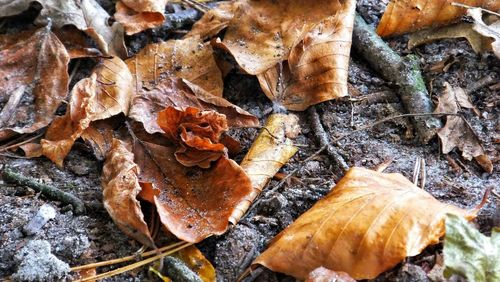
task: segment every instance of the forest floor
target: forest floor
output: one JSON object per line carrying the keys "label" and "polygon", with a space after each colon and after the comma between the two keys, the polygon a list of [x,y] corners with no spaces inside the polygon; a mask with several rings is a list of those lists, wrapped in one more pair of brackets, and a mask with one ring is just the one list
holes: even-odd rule
{"label": "forest floor", "polygon": [[[66,161],[64,170],[59,169],[47,158],[27,159],[0,156],[0,168],[11,167],[23,174],[77,195],[87,206],[87,213],[77,216],[65,205],[45,198],[27,187],[15,186],[0,181],[0,278],[12,275],[18,269],[14,255],[32,239],[48,240],[56,257],[72,266],[130,255],[142,247],[123,234],[115,225],[103,207],[100,174],[103,164],[92,157],[83,143],[73,148]],[[414,141],[412,124],[408,119],[402,118],[384,123],[365,131],[357,132],[334,144],[349,165],[372,168],[388,160],[394,160],[385,171],[401,173],[411,180],[416,160],[421,157],[426,163],[427,179],[425,189],[441,201],[464,207],[473,207],[479,202],[487,187],[498,189],[500,182],[498,170],[498,140],[500,136],[499,111],[500,91],[482,87],[469,95],[481,114],[480,118],[470,114],[466,117],[483,143],[485,149],[494,162],[495,169],[492,174],[484,173],[475,162],[464,160],[456,150],[448,155],[461,167],[458,172],[441,153],[438,140],[434,139],[425,146]],[[327,155],[323,154],[305,164],[296,176],[301,181],[285,185],[275,193],[264,192],[259,203],[236,226],[232,226],[226,234],[208,239],[197,245],[215,267],[220,281],[234,281],[265,248],[272,238],[332,189],[340,176]],[[492,55],[477,55],[464,39],[441,40],[410,50],[406,49],[407,37],[388,39],[389,46],[401,54],[415,53],[420,57],[424,78],[434,101],[443,90],[443,82],[465,88],[487,76],[500,81],[500,63]],[[403,114],[404,110],[391,87],[367,66],[363,60],[353,51],[349,71],[349,82],[357,91],[350,94],[356,98],[384,96],[369,103],[344,99],[323,103],[316,106],[323,126],[331,138],[350,132],[356,128],[392,115]],[[255,77],[232,73],[225,78],[224,96],[233,103],[255,115],[263,122],[271,112],[274,105],[264,96]],[[419,269],[429,270],[441,250],[439,246],[429,248],[417,257],[411,258],[379,277],[380,281],[402,281],[409,276],[418,275]],[[296,168],[300,162],[320,147],[314,135],[307,111],[297,113],[303,133],[294,141],[301,147],[299,151],[281,171],[285,173]],[[23,235],[22,228],[46,202],[57,210],[55,218],[47,223],[40,232],[32,236]],[[499,200],[491,197],[480,213],[476,221],[481,232],[488,234],[494,223],[499,221]],[[370,25],[378,22],[388,1],[359,0],[357,10]],[[172,38],[173,34],[160,31],[145,31],[127,40],[128,45],[133,52],[148,43]],[[257,129],[241,129],[230,131],[231,135],[241,141],[244,148],[235,161],[240,161],[257,135]],[[144,269],[120,275],[105,281],[149,281],[147,273]],[[15,32],[18,25],[30,23],[29,13],[12,19],[0,29],[0,33]],[[82,61],[71,83],[88,76],[95,62],[89,58]],[[256,281],[295,281],[291,277],[265,270]],[[456,60],[446,72],[432,72],[432,66],[450,58]],[[417,265],[410,274],[401,272],[404,264]],[[114,8],[106,1],[102,1],[109,10]],[[273,180],[270,187],[278,182]]]}

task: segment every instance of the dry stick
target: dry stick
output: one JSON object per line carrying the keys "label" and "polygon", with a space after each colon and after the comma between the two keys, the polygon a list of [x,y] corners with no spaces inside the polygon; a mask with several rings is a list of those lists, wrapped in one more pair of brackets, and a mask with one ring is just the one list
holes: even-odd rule
{"label": "dry stick", "polygon": [[484,9],[485,8],[471,6],[460,3],[452,2],[451,5],[460,7],[468,9],[479,9],[484,12],[489,13],[496,16],[500,17],[500,14],[490,10]]}
{"label": "dry stick", "polygon": [[0,148],[0,152],[2,152],[6,151],[10,149],[16,148],[20,146],[30,142],[38,138],[43,136],[44,133],[43,132],[33,137],[18,143],[11,145],[10,145],[6,147],[2,147]]}
{"label": "dry stick", "polygon": [[[361,16],[356,14],[353,32],[353,47],[371,66],[375,70],[383,76],[388,81],[396,85],[398,94],[406,111],[412,114],[431,113],[433,110],[433,105],[427,90],[418,65],[418,58],[414,55],[409,55],[403,58],[391,49],[376,33],[373,28],[366,23]],[[442,126],[441,121],[435,117],[416,115],[413,120],[417,133],[419,141],[425,144],[435,136],[436,130]]]}
{"label": "dry stick", "polygon": [[82,200],[81,200],[72,194],[63,191],[55,187],[45,184],[40,183],[34,179],[22,175],[6,167],[3,172],[3,178],[6,182],[15,183],[19,185],[27,186],[43,194],[48,198],[60,201],[64,203],[70,204],[73,206],[75,214],[81,214],[85,212],[85,206]]}
{"label": "dry stick", "polygon": [[313,128],[314,134],[316,138],[319,142],[321,146],[326,146],[327,148],[326,150],[328,155],[337,167],[342,170],[342,174],[346,172],[349,168],[349,167],[343,157],[339,154],[334,146],[330,142],[328,134],[325,131],[318,113],[315,106],[313,106],[308,109],[309,118]]}

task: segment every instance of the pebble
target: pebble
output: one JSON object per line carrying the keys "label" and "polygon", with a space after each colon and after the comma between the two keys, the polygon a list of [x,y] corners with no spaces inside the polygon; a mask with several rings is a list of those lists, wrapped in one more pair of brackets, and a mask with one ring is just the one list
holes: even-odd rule
{"label": "pebble", "polygon": [[56,211],[52,206],[48,204],[43,204],[40,208],[37,213],[23,228],[23,233],[29,236],[37,234],[50,219],[54,219],[56,215]]}

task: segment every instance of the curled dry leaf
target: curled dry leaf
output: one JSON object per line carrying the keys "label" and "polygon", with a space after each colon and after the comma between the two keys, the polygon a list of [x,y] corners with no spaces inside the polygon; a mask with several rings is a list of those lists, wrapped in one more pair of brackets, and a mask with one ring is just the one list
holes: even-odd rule
{"label": "curled dry leaf", "polygon": [[127,67],[123,61],[117,57],[109,59],[104,59],[96,68],[90,78],[86,78],[78,82],[73,88],[70,102],[65,115],[55,119],[48,129],[44,139],[41,142],[43,154],[54,162],[60,167],[62,167],[64,159],[71,149],[74,143],[89,126],[90,122],[92,121],[105,119],[123,112],[127,115],[132,95],[132,77]]}
{"label": "curled dry leaf", "polygon": [[122,24],[127,34],[130,35],[140,32],[147,29],[159,26],[163,23],[165,19],[164,13],[166,2],[169,0],[160,0],[162,1],[152,0],[137,1],[129,0],[124,0],[116,2],[116,11],[114,16],[117,21]]}
{"label": "curled dry leaf", "polygon": [[135,79],[137,93],[141,88],[151,89],[165,79],[172,76],[183,78],[199,86],[210,93],[216,96],[222,96],[223,84],[221,73],[216,64],[213,53],[213,49],[209,43],[204,43],[198,38],[194,37],[191,37],[180,40],[170,40],[166,42],[157,43],[148,45],[132,58],[125,60]]}
{"label": "curled dry leaf", "polygon": [[227,150],[224,144],[221,143],[221,135],[228,130],[228,126],[225,116],[214,111],[202,111],[196,108],[189,107],[184,110],[178,110],[173,107],[168,108],[158,114],[158,124],[168,138],[178,144],[175,154],[177,161],[184,165],[189,167],[196,166],[203,168],[208,168],[212,162],[218,159],[222,156],[227,156]]}
{"label": "curled dry leaf", "polygon": [[0,36],[0,85],[0,102],[3,106],[0,112],[0,141],[20,133],[31,133],[48,125],[54,117],[54,113],[59,105],[65,98],[68,92],[68,70],[69,56],[63,45],[47,26],[38,30],[29,37],[22,37],[10,35],[4,35]]}
{"label": "curled dry leaf", "polygon": [[301,40],[291,51],[287,62],[278,65],[257,76],[262,89],[269,98],[290,110],[302,111],[310,106],[321,102],[348,95],[347,84],[348,67],[355,8],[355,1],[349,0],[336,10],[335,15],[328,18],[320,23]]}
{"label": "curled dry leaf", "polygon": [[381,36],[388,36],[401,34],[418,30],[423,28],[448,24],[458,19],[466,13],[466,9],[457,6],[453,6],[452,3],[459,3],[471,6],[480,7],[494,11],[500,10],[500,1],[490,0],[392,0],[387,7],[377,28],[377,33]]}
{"label": "curled dry leaf", "polygon": [[[123,40],[123,28],[120,24],[116,23],[111,26],[108,23],[109,16],[105,10],[94,0],[35,0],[43,6],[40,14],[35,21],[36,24],[45,25],[50,20],[55,28],[60,28],[66,25],[73,25],[86,33],[95,40],[104,54],[109,55],[115,55],[124,58],[128,55]],[[0,17],[10,16],[18,14],[26,10],[34,0],[15,0],[6,2],[0,3]]]}
{"label": "curled dry leaf", "polygon": [[297,116],[293,115],[279,114],[272,114],[267,120],[265,125],[253,143],[240,165],[252,182],[252,187],[253,191],[239,203],[231,216],[230,221],[235,225],[245,213],[255,199],[262,191],[268,182],[291,157],[297,152],[298,148],[294,146],[291,139],[296,137],[300,131]]}
{"label": "curled dry leaf", "polygon": [[318,267],[322,266],[332,270],[345,272],[355,279],[371,279],[393,267],[406,257],[417,255],[428,245],[438,243],[445,230],[444,221],[446,212],[471,219],[476,216],[477,210],[468,211],[438,201],[430,194],[414,185],[401,174],[381,173],[362,168],[351,168],[330,193],[274,238],[267,250],[255,260],[254,264],[260,264],[274,271],[286,273],[300,279],[306,279],[309,273]]}
{"label": "curled dry leaf", "polygon": [[[443,154],[447,154],[456,147],[462,152],[462,156],[468,160],[475,158],[482,168],[490,174],[493,170],[493,164],[486,154],[479,138],[466,120],[461,116],[450,116],[452,115],[446,117],[446,123],[444,127],[438,130],[438,135],[441,141],[442,150]],[[446,82],[444,94],[438,98],[439,101],[435,111],[437,113],[449,113],[454,114],[458,113],[461,107],[472,109],[478,114],[477,109],[473,106],[464,90],[458,87],[453,87]]]}
{"label": "curled dry leaf", "polygon": [[209,169],[192,168],[186,167],[177,162],[174,155],[175,147],[167,147],[136,140],[134,147],[135,161],[141,169],[140,180],[143,190],[140,196],[145,200],[154,204],[164,227],[179,239],[190,242],[198,242],[212,235],[218,235],[224,233],[228,226],[228,221],[237,204],[252,191],[250,180],[243,170],[233,161],[223,156],[216,161]]}
{"label": "curled dry leaf", "polygon": [[206,12],[202,18],[193,24],[192,28],[186,36],[187,37],[198,37],[203,39],[203,40],[211,38],[217,35],[221,31],[227,27],[234,16],[234,10],[236,9],[236,5],[231,1],[224,1],[219,3],[217,7]]}
{"label": "curled dry leaf", "polygon": [[168,107],[174,107],[179,110],[184,110],[188,107],[193,107],[202,110],[212,110],[225,115],[229,126],[232,127],[253,127],[259,125],[258,119],[249,113],[234,105],[222,98],[213,95],[185,80],[174,78],[166,78],[151,91],[142,90],[133,100],[129,116],[134,120],[142,123],[146,131],[151,134],[156,133],[161,133],[164,131],[157,125],[158,113]]}
{"label": "curled dry leaf", "polygon": [[344,272],[338,272],[327,269],[323,267],[320,267],[310,272],[305,282],[353,282],[357,281],[355,280],[346,273]]}
{"label": "curled dry leaf", "polygon": [[[473,26],[473,29],[482,35],[486,37],[494,38],[492,39],[495,40],[491,43],[491,47],[495,55],[500,59],[500,20],[497,20],[488,26],[482,19],[482,13],[481,9],[476,8],[474,9],[469,9],[467,14],[473,18],[475,22]],[[500,10],[500,3],[499,8]]]}
{"label": "curled dry leaf", "polygon": [[140,169],[134,161],[134,157],[133,153],[129,151],[124,142],[114,138],[111,148],[106,157],[103,169],[102,177],[103,197],[103,204],[113,220],[124,233],[145,245],[150,246],[155,246],[150,234],[142,212],[140,202],[136,199],[141,190],[138,180],[138,176]]}

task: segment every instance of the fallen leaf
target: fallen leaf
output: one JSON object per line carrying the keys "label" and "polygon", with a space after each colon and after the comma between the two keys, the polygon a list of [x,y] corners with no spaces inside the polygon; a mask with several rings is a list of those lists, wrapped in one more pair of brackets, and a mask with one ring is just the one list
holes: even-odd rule
{"label": "fallen leaf", "polygon": [[222,96],[223,84],[221,73],[215,61],[212,46],[208,43],[204,43],[199,39],[195,37],[191,37],[180,40],[171,40],[159,43],[149,44],[133,57],[125,61],[134,76],[137,92],[143,88],[150,90],[167,78],[173,76],[186,79],[192,83],[198,85],[206,91],[216,96]]}
{"label": "fallen leaf", "polygon": [[143,90],[133,99],[129,117],[136,121],[141,122],[148,133],[164,133],[157,123],[159,112],[170,106],[180,110],[184,110],[188,107],[193,107],[202,110],[212,110],[225,115],[229,126],[232,127],[253,127],[259,125],[258,119],[249,113],[234,105],[222,98],[213,95],[185,80],[174,78],[166,78],[154,88],[149,91]]}
{"label": "fallen leaf", "polygon": [[257,75],[261,87],[268,98],[290,110],[301,111],[314,104],[348,95],[347,82],[350,49],[355,10],[355,1],[345,1],[341,8],[336,11],[335,15],[324,20],[305,36],[300,43],[293,47],[287,61],[272,68],[261,74]]}
{"label": "fallen leaf", "polygon": [[43,7],[39,15],[35,20],[35,24],[40,25],[47,25],[49,20],[54,27],[59,29],[66,25],[73,25],[86,33],[95,40],[105,55],[115,55],[124,58],[128,55],[123,40],[123,27],[117,23],[110,26],[108,23],[109,16],[105,10],[94,0],[16,0],[4,2],[0,6],[0,17],[13,16],[27,10],[32,2],[37,2]]}
{"label": "fallen leaf", "polygon": [[310,272],[305,282],[353,282],[357,281],[355,280],[346,273],[344,272],[338,272],[327,269],[323,267],[319,267],[314,270]]}
{"label": "fallen leaf", "polygon": [[100,50],[96,49],[93,45],[92,40],[81,31],[73,26],[69,25],[59,29],[53,30],[54,34],[56,34],[58,38],[64,45],[71,59],[91,57],[104,57]]}
{"label": "fallen leaf", "polygon": [[19,147],[24,153],[25,157],[30,158],[41,157],[43,154],[42,149],[40,144],[36,143],[27,143],[20,146]]}
{"label": "fallen leaf", "polygon": [[[481,9],[476,8],[474,9],[469,9],[467,13],[474,19],[473,29],[482,35],[488,37],[493,38],[494,41],[491,43],[491,47],[495,55],[500,59],[500,20],[498,20],[489,25],[484,22],[482,18],[482,13]],[[500,3],[499,5],[498,4],[500,10]]]}
{"label": "fallen leaf", "polygon": [[48,125],[52,120],[59,105],[65,98],[68,92],[68,70],[69,56],[63,45],[51,31],[49,26],[38,30],[29,37],[20,37],[16,35],[0,35],[0,86],[0,104],[4,104],[0,112],[0,142],[17,134],[32,133]]}
{"label": "fallen leaf", "polygon": [[443,251],[445,268],[444,274],[447,279],[453,274],[458,274],[464,277],[469,281],[485,282],[488,281],[500,281],[500,229],[494,228],[490,237],[486,237],[473,227],[466,221],[456,215],[450,214],[446,216],[446,232]]}
{"label": "fallen leaf", "polygon": [[191,29],[185,37],[198,37],[204,40],[211,38],[215,36],[229,25],[229,22],[233,19],[236,6],[233,1],[222,1],[218,3],[216,8],[211,9],[205,13],[201,19],[194,23]]}
{"label": "fallen leaf", "polygon": [[388,5],[377,28],[377,33],[383,37],[401,34],[418,30],[424,28],[449,24],[458,19],[466,13],[466,9],[464,8],[452,5],[453,2],[472,6],[479,7],[495,11],[500,10],[500,2],[488,0],[398,0],[392,0]]}
{"label": "fallen leaf", "polygon": [[64,159],[69,152],[74,143],[89,126],[91,121],[100,120],[122,113],[127,114],[129,109],[130,102],[132,95],[132,77],[125,63],[119,57],[114,57],[110,59],[103,59],[93,72],[90,78],[81,79],[73,88],[70,101],[65,116],[57,117],[51,124],[46,133],[45,138],[41,140],[43,154],[50,159],[60,167],[62,167]]}
{"label": "fallen leaf", "polygon": [[164,12],[166,4],[168,0],[160,0],[162,1],[152,0],[135,1],[129,0],[121,0],[116,3],[116,11],[114,15],[115,19],[121,24],[122,24],[127,34],[130,35],[155,27],[161,26],[165,19]]}
{"label": "fallen leaf", "polygon": [[82,133],[80,137],[89,145],[96,159],[101,161],[104,160],[106,155],[109,150],[112,143],[113,137],[113,129],[107,122],[103,121],[98,121],[96,122],[91,122],[89,127],[85,129]]}
{"label": "fallen leaf", "polygon": [[279,170],[299,149],[293,145],[291,138],[295,138],[300,130],[297,116],[293,115],[279,114],[273,114],[268,117],[265,125],[253,143],[240,165],[251,180],[253,191],[238,204],[231,216],[230,221],[235,225],[245,213],[256,198],[262,191],[269,181]]}
{"label": "fallen leaf", "polygon": [[405,257],[417,255],[429,245],[438,243],[440,238],[444,233],[444,219],[446,213],[452,213],[470,219],[475,218],[478,209],[468,211],[438,201],[430,194],[416,186],[400,174],[390,173],[381,173],[362,168],[351,168],[326,197],[318,202],[308,211],[273,239],[267,250],[256,259],[254,264],[260,264],[274,271],[286,273],[300,279],[306,279],[309,273],[320,266],[336,271],[344,271],[355,279],[372,279],[401,262]]}
{"label": "fallen leaf", "polygon": [[138,180],[138,176],[140,169],[134,161],[134,154],[126,147],[125,143],[117,139],[114,139],[110,150],[105,161],[102,174],[103,200],[104,206],[115,223],[124,233],[145,245],[153,247],[154,243],[143,215],[140,202],[136,199],[141,190]]}
{"label": "fallen leaf", "polygon": [[210,263],[196,246],[192,245],[179,251],[175,256],[180,258],[190,269],[197,273],[203,282],[216,282],[216,273],[214,268],[211,263]]}
{"label": "fallen leaf", "polygon": [[216,161],[209,169],[191,168],[181,165],[175,158],[175,147],[167,147],[136,140],[134,146],[135,161],[141,169],[139,180],[143,189],[142,198],[154,204],[164,227],[179,239],[189,242],[198,242],[212,235],[219,235],[225,232],[228,226],[230,217],[237,204],[251,192],[251,182],[243,170],[233,161],[223,156]]}
{"label": "fallen leaf", "polygon": [[[462,116],[448,115],[446,118],[446,123],[443,128],[439,129],[437,133],[441,141],[442,151],[443,154],[447,154],[456,147],[462,152],[462,156],[468,160],[475,158],[478,163],[490,174],[493,170],[493,166],[491,161],[486,154],[480,140],[470,125]],[[438,98],[439,102],[434,113],[449,113],[454,114],[458,113],[461,107],[473,109],[478,114],[477,110],[470,101],[464,90],[458,87],[453,87],[446,82],[444,94]]]}

